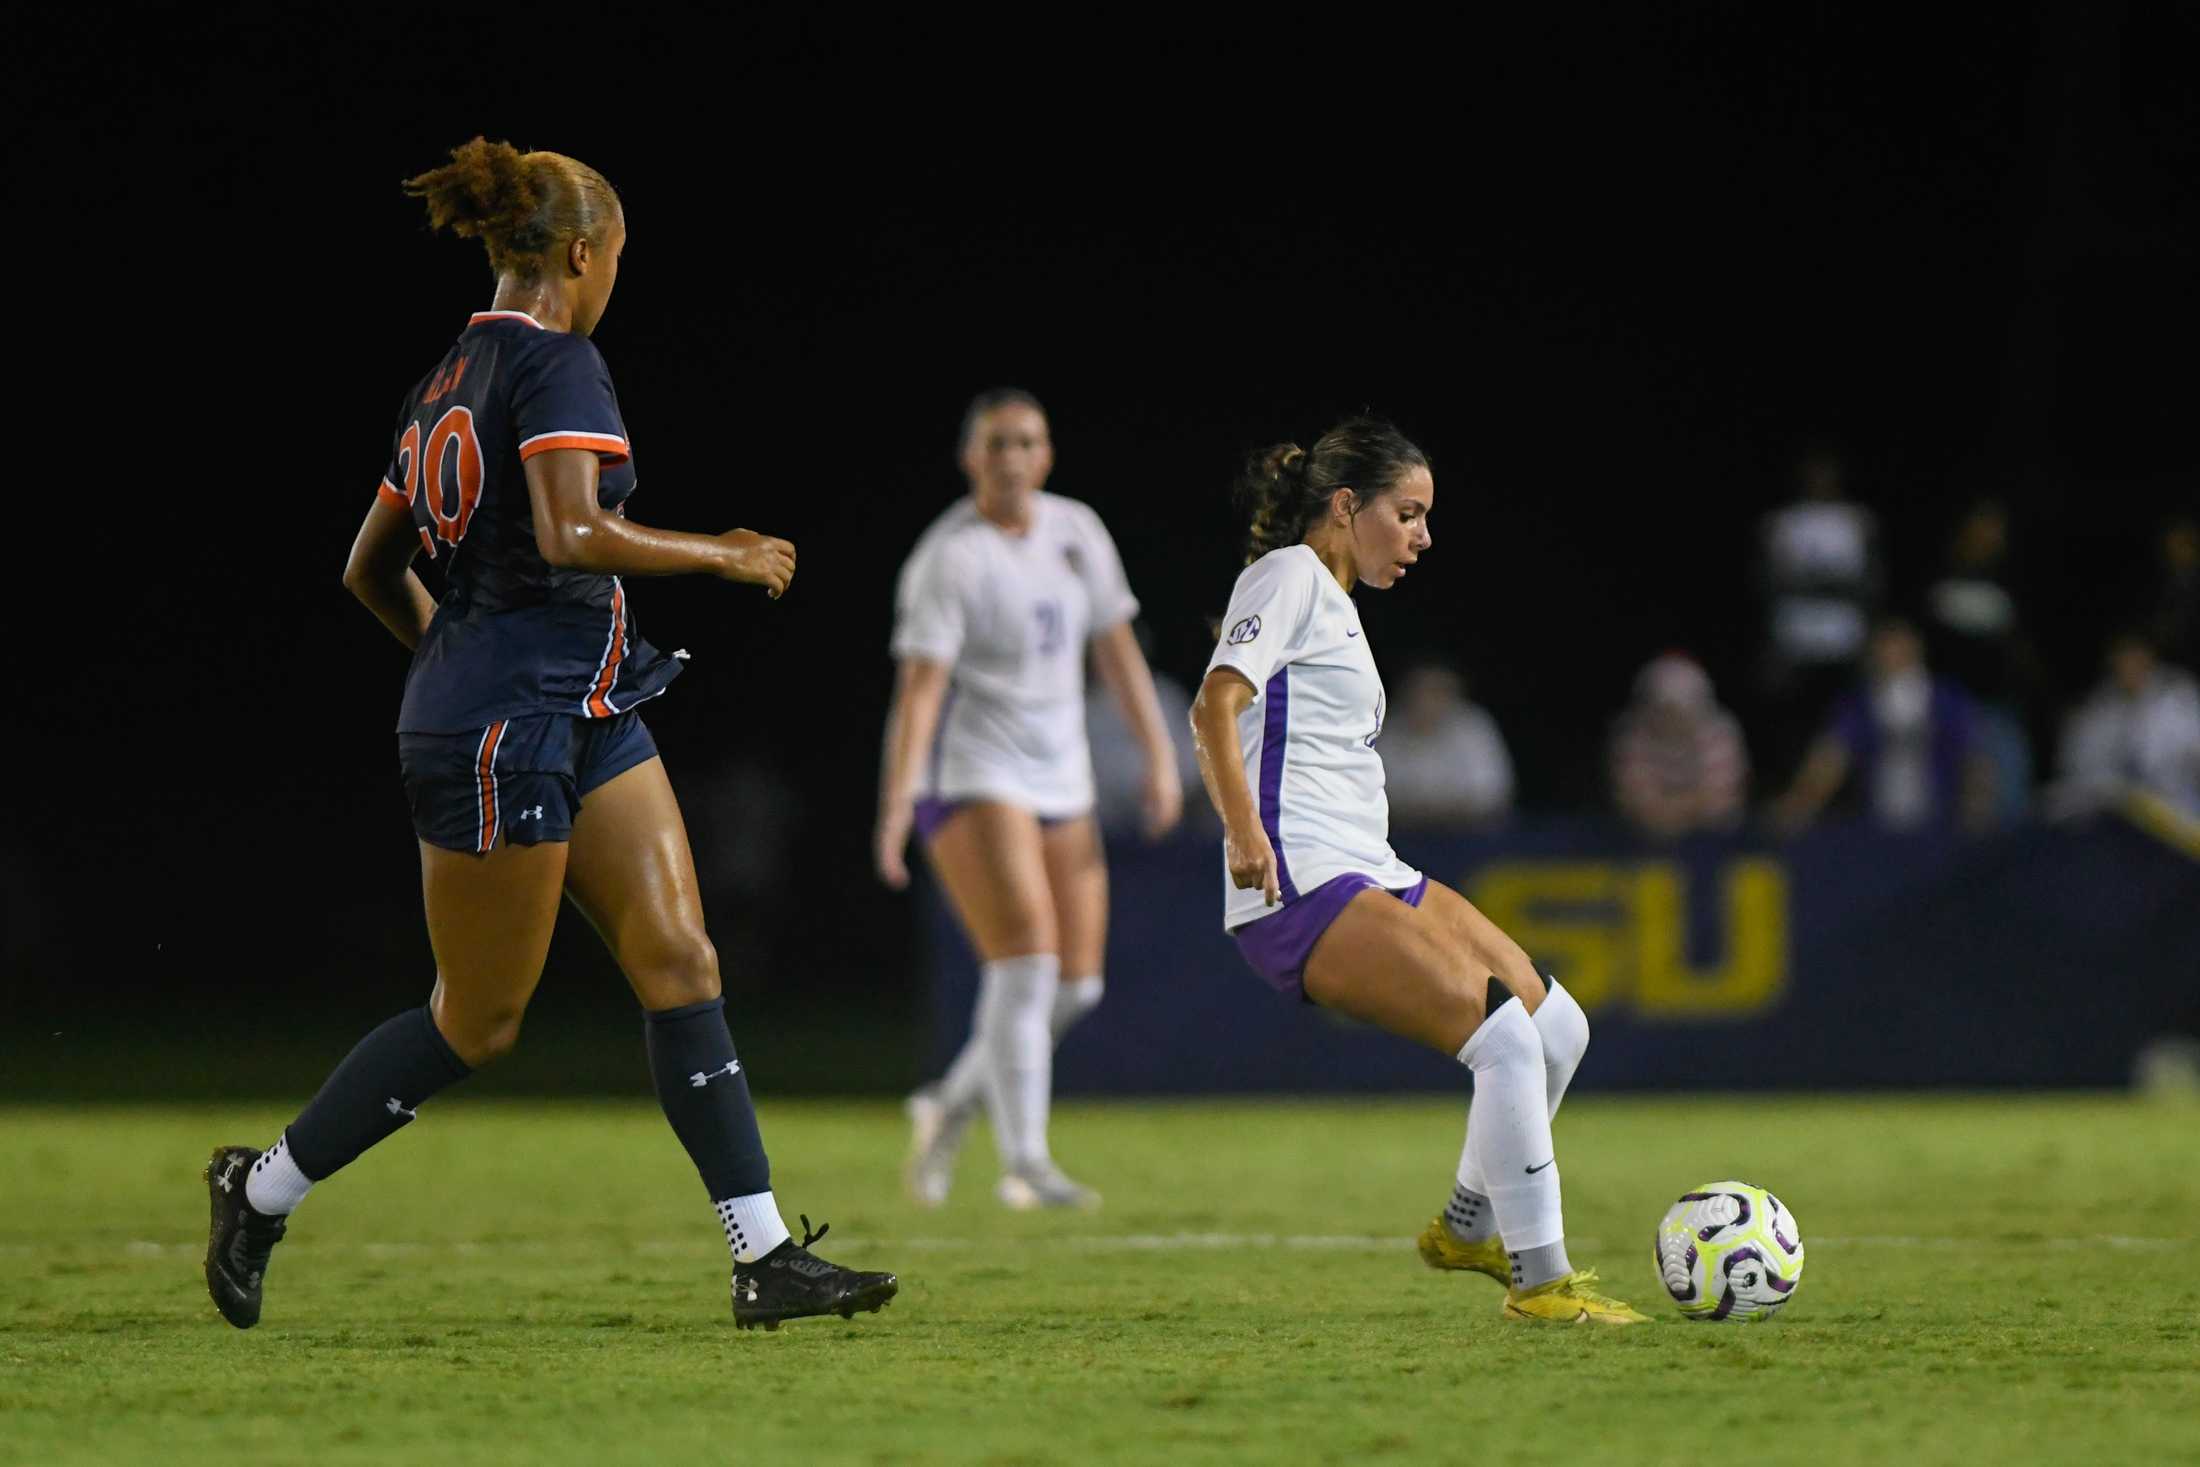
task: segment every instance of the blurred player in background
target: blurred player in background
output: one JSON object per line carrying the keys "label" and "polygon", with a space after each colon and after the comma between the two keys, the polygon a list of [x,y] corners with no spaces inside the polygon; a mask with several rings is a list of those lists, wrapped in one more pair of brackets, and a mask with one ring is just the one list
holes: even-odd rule
{"label": "blurred player in background", "polygon": [[965,415],[959,453],[971,489],[922,534],[899,578],[892,648],[899,669],[886,729],[876,847],[877,870],[891,888],[907,886],[906,847],[914,829],[981,963],[972,1035],[943,1078],[911,1096],[912,1147],[907,1178],[914,1199],[928,1206],[945,1201],[961,1142],[979,1105],[989,1110],[1003,1168],[997,1196],[1012,1208],[1098,1205],[1098,1194],[1068,1177],[1052,1160],[1048,1140],[1052,1050],[1063,1034],[1102,999],[1108,879],[1096,822],[1083,696],[1085,647],[1145,754],[1144,827],[1157,838],[1181,817],[1181,784],[1149,670],[1130,623],[1138,610],[1109,531],[1087,505],[1043,490],[1054,461],[1045,412],[1030,393],[1002,388],[976,397]]}
{"label": "blurred player in background", "polygon": [[[475,314],[438,365],[404,400],[389,464],[351,552],[344,583],[414,653],[398,722],[400,763],[421,852],[426,916],[438,973],[429,1003],[392,1018],[361,1041],[271,1148],[221,1147],[206,1170],[213,1213],[205,1280],[225,1320],[242,1329],[258,1322],[269,1255],[307,1191],[407,1124],[426,1100],[513,1048],[565,896],[604,937],[643,1006],[648,1059],[665,1114],[702,1175],[732,1249],[736,1323],[776,1328],[782,1319],[881,1307],[898,1289],[893,1274],[852,1272],[815,1257],[782,1223],[744,1071],[734,1052],[682,816],[638,706],[662,693],[681,667],[639,637],[621,576],[703,573],[784,593],[796,568],[791,544],[742,529],[712,536],[651,530],[625,518],[637,474],[606,364],[589,339],[612,293],[627,230],[618,197],[601,175],[573,158],[475,139],[405,186],[426,203],[432,226],[483,240],[497,279],[492,309]],[[410,567],[418,556],[443,560],[447,588],[439,606]]]}
{"label": "blurred player in background", "polygon": [[[1310,450],[1280,444],[1251,460],[1239,486],[1252,511],[1248,566],[1239,577],[1192,714],[1203,779],[1225,827],[1225,923],[1249,964],[1285,996],[1322,1005],[1456,1056],[1475,1078],[1466,1138],[1450,1200],[1419,1241],[1431,1267],[1478,1271],[1508,1286],[1504,1316],[1521,1321],[1637,1323],[1645,1317],[1595,1289],[1595,1272],[1573,1270],[1566,1249],[1551,1123],[1588,1042],[1588,1021],[1569,993],[1541,978],[1520,948],[1459,894],[1408,866],[1390,849],[1383,768],[1375,749],[1386,713],[1384,690],[1351,594],[1356,586],[1392,588],[1431,546],[1432,475],[1425,454],[1388,424],[1359,418],[1330,429]],[[1494,1008],[1485,1007],[1492,974],[1512,995]]]}

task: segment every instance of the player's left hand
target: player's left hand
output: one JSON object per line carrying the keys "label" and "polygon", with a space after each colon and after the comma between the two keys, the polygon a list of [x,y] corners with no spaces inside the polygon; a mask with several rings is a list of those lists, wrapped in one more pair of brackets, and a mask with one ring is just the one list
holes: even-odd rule
{"label": "player's left hand", "polygon": [[1157,763],[1148,768],[1141,792],[1141,806],[1144,834],[1148,840],[1159,840],[1179,824],[1183,811],[1183,793],[1180,779],[1173,764]]}
{"label": "player's left hand", "polygon": [[720,571],[727,579],[762,586],[770,599],[777,600],[787,589],[795,574],[795,548],[791,542],[738,527],[715,537],[731,553]]}

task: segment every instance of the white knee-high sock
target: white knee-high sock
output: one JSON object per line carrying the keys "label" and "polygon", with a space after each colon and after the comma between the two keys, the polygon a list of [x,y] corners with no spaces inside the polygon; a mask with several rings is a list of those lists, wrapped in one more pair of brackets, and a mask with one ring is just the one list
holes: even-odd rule
{"label": "white knee-high sock", "polygon": [[[984,1103],[989,1059],[975,1016],[971,1033],[936,1088],[937,1098],[950,1115],[960,1115]],[[987,989],[982,981],[975,1013],[982,1014],[987,1006]]]}
{"label": "white knee-high sock", "polygon": [[[1553,1121],[1586,1049],[1590,1035],[1588,1019],[1572,995],[1546,974],[1547,996],[1532,1017],[1544,1047],[1547,1108]],[[1469,1148],[1463,1151],[1457,1177],[1459,1187],[1484,1195],[1480,1169]]]}
{"label": "white knee-high sock", "polygon": [[[1567,991],[1547,977],[1547,995],[1532,1018],[1543,1045],[1545,1084],[1548,1115],[1553,1121],[1588,1044],[1589,1028],[1585,1014]],[[1484,1175],[1470,1138],[1461,1153],[1454,1190],[1443,1214],[1447,1228],[1461,1241],[1479,1241],[1494,1235],[1497,1230]]]}
{"label": "white knee-high sock", "polygon": [[1059,960],[1054,954],[1033,954],[987,962],[977,1018],[977,1038],[986,1054],[985,1079],[988,1107],[1004,1168],[1011,1170],[1048,1161],[1047,1131],[1051,1092],[1052,1037],[1049,1026],[1059,980]]}
{"label": "white knee-high sock", "polygon": [[1050,1031],[1053,1041],[1058,1045],[1065,1033],[1101,1003],[1104,990],[1104,979],[1099,973],[1081,977],[1061,979],[1050,1015]]}
{"label": "white knee-high sock", "polygon": [[[938,1100],[950,1114],[959,1114],[985,1103],[986,1079],[989,1056],[974,1024],[972,1032],[935,1089]],[[1101,1003],[1104,992],[1104,978],[1097,974],[1079,978],[1060,980],[1049,1016],[1049,1030],[1052,1041],[1058,1045],[1065,1032]],[[991,964],[981,974],[979,1006],[982,1010],[991,980]]]}
{"label": "white knee-high sock", "polygon": [[1468,1141],[1506,1249],[1514,1253],[1547,1248],[1563,1239],[1560,1179],[1551,1138],[1542,1043],[1535,1025],[1516,999],[1509,999],[1489,1014],[1457,1055],[1474,1073],[1475,1093],[1468,1120]]}
{"label": "white knee-high sock", "polygon": [[1554,980],[1546,977],[1547,995],[1532,1017],[1543,1045],[1548,1115],[1554,1120],[1567,1089],[1585,1052],[1590,1036],[1586,1015],[1571,995]]}

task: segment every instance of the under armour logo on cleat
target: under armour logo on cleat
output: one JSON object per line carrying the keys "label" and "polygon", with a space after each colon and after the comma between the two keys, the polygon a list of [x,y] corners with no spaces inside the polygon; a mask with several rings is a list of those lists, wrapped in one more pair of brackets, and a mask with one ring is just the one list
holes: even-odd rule
{"label": "under armour logo on cleat", "polygon": [[396,1098],[392,1097],[386,1101],[386,1108],[391,1114],[399,1116],[409,1120],[417,1118],[417,1112],[402,1105]]}
{"label": "under armour logo on cleat", "polygon": [[702,1088],[713,1078],[721,1074],[731,1076],[739,1073],[740,1067],[737,1059],[729,1062],[721,1068],[703,1072],[692,1073],[688,1079],[692,1088]]}
{"label": "under armour logo on cleat", "polygon": [[233,1185],[232,1178],[241,1164],[238,1159],[232,1158],[225,1167],[221,1175],[216,1179],[217,1183],[225,1193],[233,1192]]}

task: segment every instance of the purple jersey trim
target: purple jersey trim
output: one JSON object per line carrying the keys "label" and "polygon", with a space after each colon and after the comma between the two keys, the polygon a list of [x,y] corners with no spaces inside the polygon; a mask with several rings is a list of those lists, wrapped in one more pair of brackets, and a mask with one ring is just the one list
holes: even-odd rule
{"label": "purple jersey trim", "polygon": [[1277,670],[1266,685],[1266,707],[1261,761],[1259,798],[1261,819],[1276,859],[1278,881],[1282,902],[1292,902],[1300,896],[1290,876],[1280,832],[1280,790],[1283,774],[1288,718],[1288,670],[1288,666]]}

